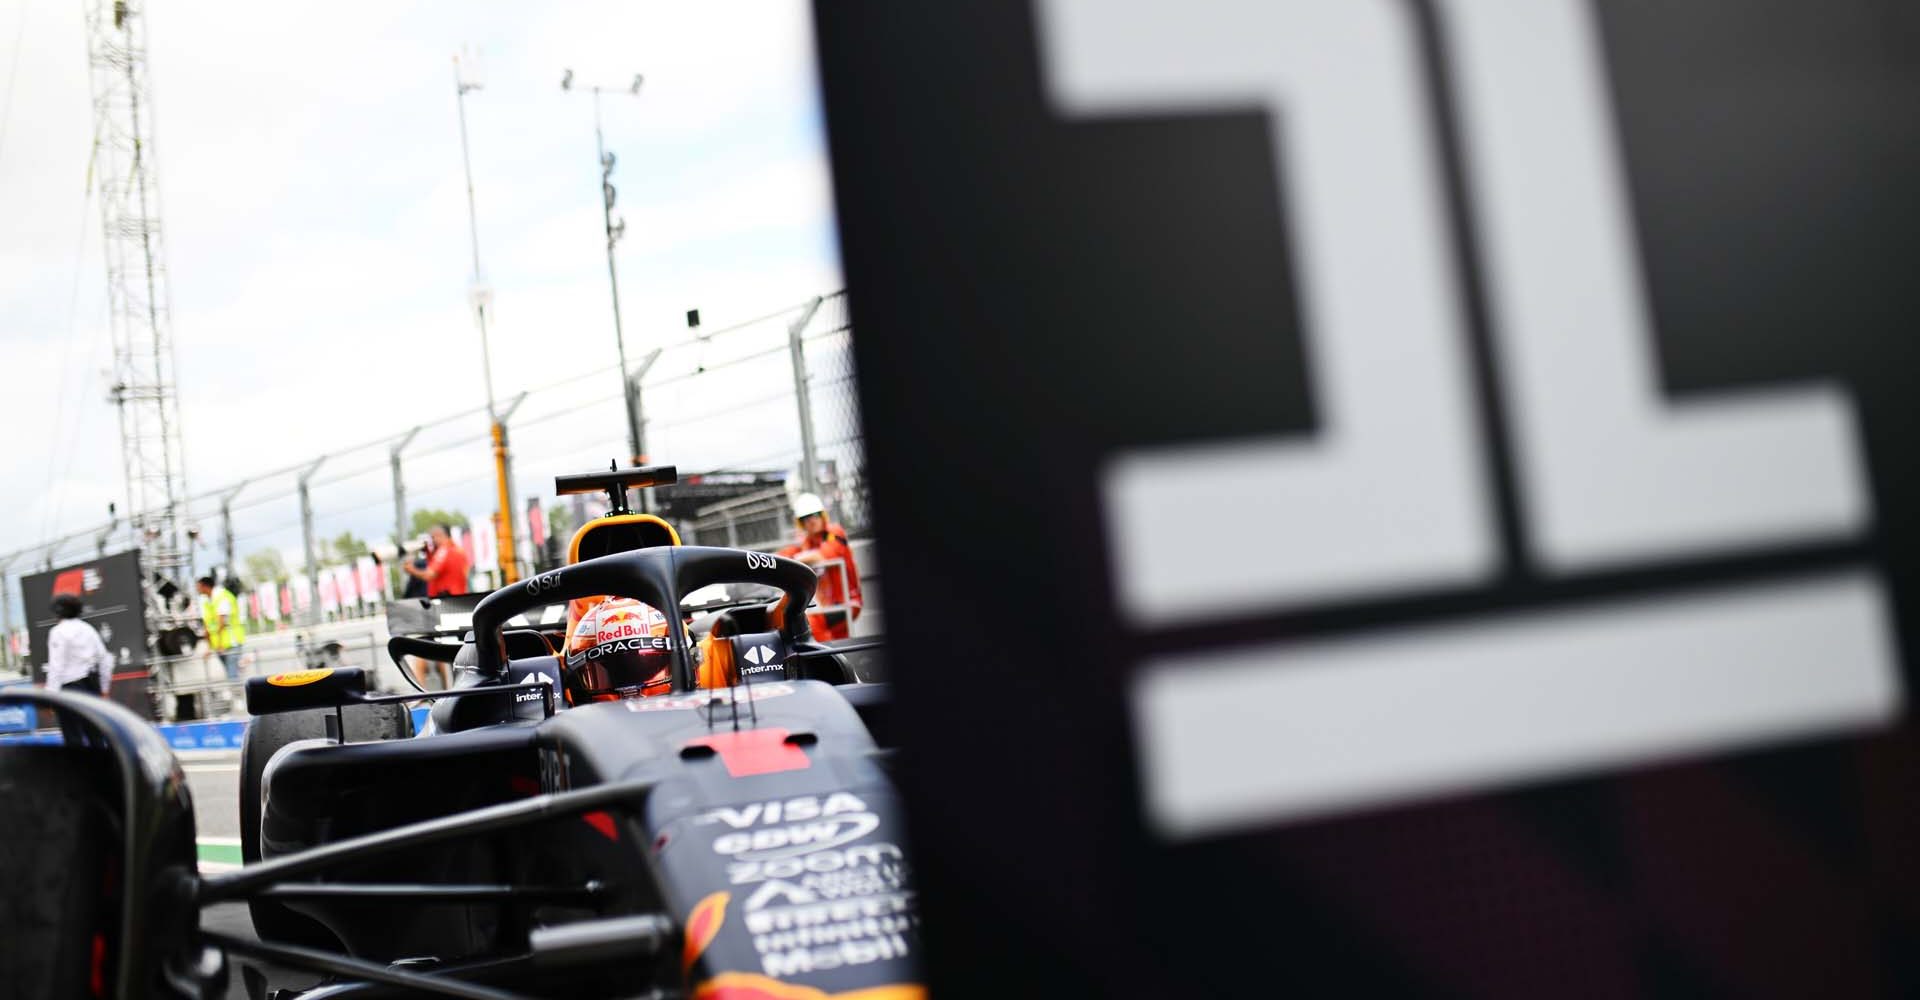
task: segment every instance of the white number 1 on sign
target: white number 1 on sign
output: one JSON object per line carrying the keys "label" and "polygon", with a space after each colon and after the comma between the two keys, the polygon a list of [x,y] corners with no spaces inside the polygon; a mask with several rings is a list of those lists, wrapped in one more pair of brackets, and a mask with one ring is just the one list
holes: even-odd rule
{"label": "white number 1 on sign", "polygon": [[[1114,460],[1102,485],[1121,613],[1143,627],[1475,586],[1500,570],[1484,443],[1476,439],[1463,312],[1446,215],[1437,123],[1431,120],[1414,6],[1405,0],[1038,0],[1044,78],[1054,104],[1066,118],[1257,108],[1270,114],[1320,424],[1314,439],[1135,451]],[[1470,205],[1484,248],[1498,385],[1511,424],[1523,538],[1524,556],[1552,575],[1738,551],[1761,544],[1856,537],[1870,517],[1849,402],[1839,387],[1811,385],[1671,404],[1661,399],[1598,39],[1586,0],[1434,0],[1443,56],[1456,83]],[[1395,733],[1366,732],[1382,678],[1422,665],[1386,654],[1422,640],[1422,631],[1342,643],[1340,663],[1377,668],[1362,686],[1315,674],[1312,688],[1260,689],[1243,743],[1177,690],[1206,661],[1147,663],[1134,693],[1150,805],[1165,830],[1197,832],[1257,815],[1280,816],[1387,799],[1888,715],[1898,703],[1878,581],[1850,573],[1802,595],[1818,619],[1796,624],[1845,630],[1811,687],[1775,684],[1780,696],[1696,705],[1659,727],[1527,688],[1528,674],[1472,668],[1498,662],[1557,626],[1551,615],[1448,632],[1457,689],[1494,700],[1461,702],[1466,726],[1532,697],[1560,706],[1561,739],[1551,712],[1462,757],[1421,745],[1384,757],[1339,778],[1340,795],[1301,792],[1314,776],[1227,778],[1184,772],[1189,749],[1270,756],[1286,749],[1257,706],[1274,697],[1315,704],[1324,735],[1351,719],[1353,740],[1403,744]],[[1716,627],[1689,640],[1742,637],[1729,653],[1780,629],[1780,592],[1734,589],[1688,606]],[[1635,662],[1608,667],[1609,689],[1635,701],[1662,697],[1665,672],[1699,667],[1699,655],[1631,641]],[[1586,662],[1641,627],[1633,606],[1561,620],[1568,662]],[[1307,645],[1247,653],[1279,667],[1314,658]]]}

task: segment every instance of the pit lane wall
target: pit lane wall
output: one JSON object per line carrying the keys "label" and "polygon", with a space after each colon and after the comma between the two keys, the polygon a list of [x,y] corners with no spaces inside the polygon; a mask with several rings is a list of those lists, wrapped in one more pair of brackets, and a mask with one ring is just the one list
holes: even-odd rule
{"label": "pit lane wall", "polygon": [[[241,718],[177,723],[159,723],[156,727],[172,749],[179,751],[237,750],[243,745],[250,718]],[[0,706],[0,743],[57,744],[63,741],[57,730],[33,730],[32,725],[32,711],[24,706]],[[430,708],[422,705],[411,710],[416,731],[424,725]]]}

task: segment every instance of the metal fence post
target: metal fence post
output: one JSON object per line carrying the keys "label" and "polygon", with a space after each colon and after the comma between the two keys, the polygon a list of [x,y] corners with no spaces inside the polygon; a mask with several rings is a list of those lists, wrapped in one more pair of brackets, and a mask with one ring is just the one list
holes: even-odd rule
{"label": "metal fence post", "polygon": [[802,486],[806,492],[818,494],[817,455],[803,335],[805,330],[824,301],[824,297],[816,296],[804,308],[798,319],[789,326],[789,345],[801,436],[802,456],[800,473]]}
{"label": "metal fence post", "polygon": [[[663,348],[655,348],[638,363],[627,377],[627,390],[628,418],[636,451],[632,461],[638,464],[652,464],[646,441],[646,423],[642,393],[642,380],[644,376],[662,354]],[[654,506],[654,494],[652,486],[640,490],[639,509],[641,513],[650,513]]]}
{"label": "metal fence post", "polygon": [[309,584],[310,612],[306,623],[311,624],[318,622],[322,613],[318,591],[318,570],[309,485],[311,478],[326,461],[327,456],[322,456],[305,469],[298,477],[297,484],[305,558],[305,575]]}
{"label": "metal fence post", "polygon": [[635,380],[623,375],[624,410],[626,419],[628,444],[632,453],[628,457],[627,465],[633,465],[639,462],[644,451],[638,401],[636,391],[637,385]]}
{"label": "metal fence post", "polygon": [[403,549],[408,532],[405,489],[402,469],[401,454],[422,428],[417,425],[404,434],[389,450],[393,502],[395,510],[395,545]]}
{"label": "metal fence post", "polygon": [[249,481],[244,481],[221,495],[219,505],[222,528],[222,538],[224,565],[229,579],[234,575],[235,542],[233,533],[230,508],[232,502],[247,485]]}

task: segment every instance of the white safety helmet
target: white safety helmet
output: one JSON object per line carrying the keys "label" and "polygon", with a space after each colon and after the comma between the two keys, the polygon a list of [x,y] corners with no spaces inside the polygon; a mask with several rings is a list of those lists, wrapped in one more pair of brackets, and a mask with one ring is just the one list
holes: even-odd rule
{"label": "white safety helmet", "polygon": [[800,493],[793,499],[793,516],[796,521],[817,514],[825,514],[825,506],[819,497],[812,493]]}

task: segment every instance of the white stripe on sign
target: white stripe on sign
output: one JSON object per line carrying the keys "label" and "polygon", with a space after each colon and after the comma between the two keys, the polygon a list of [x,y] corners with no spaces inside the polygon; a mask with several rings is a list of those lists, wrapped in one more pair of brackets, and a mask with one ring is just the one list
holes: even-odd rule
{"label": "white stripe on sign", "polygon": [[1226,833],[1257,825],[1613,767],[1884,723],[1898,714],[1901,696],[1884,590],[1876,574],[1848,572],[1667,598],[1643,598],[1574,610],[1509,613],[1490,620],[1403,628],[1373,634],[1159,658],[1144,665],[1131,693],[1147,815],[1160,833],[1176,839]]}

